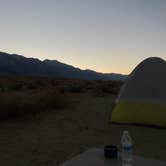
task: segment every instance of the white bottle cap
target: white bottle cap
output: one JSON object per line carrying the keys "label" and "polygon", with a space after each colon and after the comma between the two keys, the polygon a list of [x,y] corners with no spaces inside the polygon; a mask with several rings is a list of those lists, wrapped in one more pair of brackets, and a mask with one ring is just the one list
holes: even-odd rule
{"label": "white bottle cap", "polygon": [[122,134],[128,134],[130,133],[126,130],[122,132],[124,133]]}

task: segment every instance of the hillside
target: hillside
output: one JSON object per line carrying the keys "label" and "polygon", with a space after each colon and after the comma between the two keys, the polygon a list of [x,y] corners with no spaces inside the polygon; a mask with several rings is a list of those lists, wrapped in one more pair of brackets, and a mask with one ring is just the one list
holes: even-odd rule
{"label": "hillside", "polygon": [[75,79],[92,80],[123,80],[127,77],[125,75],[117,74],[112,73],[110,74],[99,73],[91,70],[82,70],[80,69],[67,64],[65,64],[55,60],[47,60],[42,61],[38,59],[32,58],[26,58],[26,57],[15,54],[10,54],[2,52],[0,52],[0,74],[3,75],[10,75],[29,76],[37,76],[46,77],[65,78]]}

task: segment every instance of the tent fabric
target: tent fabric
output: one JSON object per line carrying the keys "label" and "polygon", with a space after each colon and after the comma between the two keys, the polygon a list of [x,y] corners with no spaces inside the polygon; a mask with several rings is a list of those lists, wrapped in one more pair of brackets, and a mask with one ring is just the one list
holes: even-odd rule
{"label": "tent fabric", "polygon": [[130,123],[150,125],[154,125],[159,126],[166,127],[166,62],[160,58],[156,57],[154,57],[146,59],[137,66],[129,76],[120,93],[117,104],[114,109],[112,113],[111,120],[112,122],[123,123]]}

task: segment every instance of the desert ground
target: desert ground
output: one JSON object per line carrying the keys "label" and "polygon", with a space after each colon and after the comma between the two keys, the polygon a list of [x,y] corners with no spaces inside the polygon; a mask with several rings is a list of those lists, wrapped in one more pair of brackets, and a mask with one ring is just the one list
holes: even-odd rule
{"label": "desert ground", "polygon": [[[23,78],[20,82],[16,78],[6,79],[8,83],[5,82],[3,77],[0,82],[1,88],[1,93],[15,93],[15,91],[34,91],[35,86],[39,87],[39,81],[41,86],[40,88],[42,89],[51,84],[51,88],[61,85],[60,91],[65,95],[65,99],[69,105],[65,107],[50,108],[42,111],[40,111],[41,107],[34,107],[37,113],[32,113],[19,116],[13,116],[6,118],[0,120],[0,164],[6,166],[57,166],[78,154],[94,147],[102,147],[108,144],[120,144],[121,132],[126,129],[130,132],[133,139],[134,149],[135,154],[143,156],[162,160],[166,160],[166,129],[155,128],[142,126],[112,124],[108,123],[109,115],[112,109],[119,91],[120,83],[115,83],[118,85],[116,91],[113,82],[88,82],[76,81],[78,82],[69,81],[52,81],[47,81],[46,85],[40,80],[37,81],[38,83],[34,86],[33,78],[29,81],[31,85],[28,90],[25,88],[28,81]],[[12,82],[18,86],[12,86]],[[0,107],[1,111],[5,107]],[[73,88],[68,89],[72,85]],[[25,86],[21,86],[23,82]],[[67,84],[70,85],[68,86],[63,86]],[[0,103],[1,106],[5,103]]]}

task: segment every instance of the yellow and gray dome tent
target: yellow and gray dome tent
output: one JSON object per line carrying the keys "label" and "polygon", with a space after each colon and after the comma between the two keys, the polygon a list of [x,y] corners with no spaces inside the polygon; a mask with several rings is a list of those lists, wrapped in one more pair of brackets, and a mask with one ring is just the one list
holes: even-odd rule
{"label": "yellow and gray dome tent", "polygon": [[111,122],[122,123],[126,123],[150,125],[154,125],[159,126],[166,127],[166,62],[160,58],[156,57],[152,57],[146,59],[138,65],[128,77],[128,78],[121,91],[116,105],[112,113],[111,120]]}

